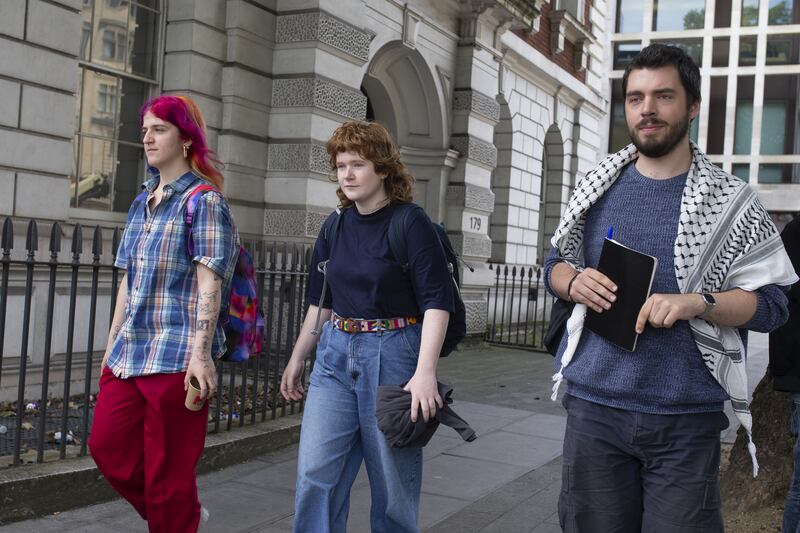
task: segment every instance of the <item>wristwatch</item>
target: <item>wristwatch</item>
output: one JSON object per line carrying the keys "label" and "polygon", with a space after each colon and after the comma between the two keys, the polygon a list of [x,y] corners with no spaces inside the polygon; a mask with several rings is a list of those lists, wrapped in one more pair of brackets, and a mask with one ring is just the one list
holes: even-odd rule
{"label": "wristwatch", "polygon": [[709,293],[701,293],[701,296],[704,302],[705,306],[705,310],[701,314],[696,317],[698,318],[707,318],[708,316],[716,306],[716,301],[714,297]]}

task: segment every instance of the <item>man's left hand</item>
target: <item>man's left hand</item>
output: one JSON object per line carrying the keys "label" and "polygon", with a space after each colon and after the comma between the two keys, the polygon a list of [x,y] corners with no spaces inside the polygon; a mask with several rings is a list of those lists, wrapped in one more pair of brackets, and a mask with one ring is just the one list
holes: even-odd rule
{"label": "man's left hand", "polygon": [[693,319],[705,311],[705,304],[700,294],[694,293],[690,294],[652,294],[646,301],[639,313],[636,324],[636,334],[641,334],[644,330],[646,322],[657,328],[671,328],[677,321]]}

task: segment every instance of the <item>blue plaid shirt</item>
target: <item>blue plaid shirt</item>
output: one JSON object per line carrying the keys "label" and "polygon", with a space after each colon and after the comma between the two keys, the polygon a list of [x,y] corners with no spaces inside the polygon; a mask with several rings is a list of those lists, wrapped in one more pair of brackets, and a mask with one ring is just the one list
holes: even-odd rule
{"label": "blue plaid shirt", "polygon": [[[132,203],[115,262],[116,266],[127,270],[128,295],[124,321],[109,353],[108,366],[116,377],[123,378],[160,373],[175,373],[186,370],[191,356],[195,333],[197,294],[196,262],[204,265],[223,278],[221,307],[227,306],[231,279],[238,255],[238,237],[228,205],[221,195],[213,191],[204,193],[197,203],[192,225],[194,257],[188,255],[188,228],[185,222],[185,206],[189,193],[204,181],[192,172],[188,172],[173,182],[164,186],[161,202],[151,211],[147,205],[160,179],[156,175],[143,185],[148,190],[147,201]],[[218,322],[213,340],[211,353],[220,356],[225,350],[225,336]]]}

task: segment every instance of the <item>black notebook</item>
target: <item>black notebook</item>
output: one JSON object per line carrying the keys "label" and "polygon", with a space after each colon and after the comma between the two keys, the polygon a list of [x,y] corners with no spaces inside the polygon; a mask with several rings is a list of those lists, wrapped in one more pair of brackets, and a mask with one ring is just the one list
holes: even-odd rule
{"label": "black notebook", "polygon": [[617,285],[616,301],[612,303],[611,309],[598,313],[588,308],[584,326],[616,345],[628,351],[635,351],[638,335],[635,330],[636,321],[640,310],[649,296],[657,265],[657,258],[629,248],[611,239],[605,239],[598,264],[597,270],[604,274]]}

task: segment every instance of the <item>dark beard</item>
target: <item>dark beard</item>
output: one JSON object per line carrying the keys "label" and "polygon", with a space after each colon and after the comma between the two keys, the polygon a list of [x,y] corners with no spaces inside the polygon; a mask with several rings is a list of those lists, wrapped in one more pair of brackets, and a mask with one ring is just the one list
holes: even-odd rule
{"label": "dark beard", "polygon": [[667,135],[663,140],[659,141],[654,139],[648,142],[642,142],[637,135],[637,128],[646,124],[653,122],[660,124],[666,124],[661,121],[652,121],[644,120],[637,124],[635,128],[629,128],[629,135],[633,143],[641,154],[650,158],[659,158],[668,154],[683,140],[687,133],[690,125],[689,115],[687,114],[684,119],[673,126],[667,126]]}

